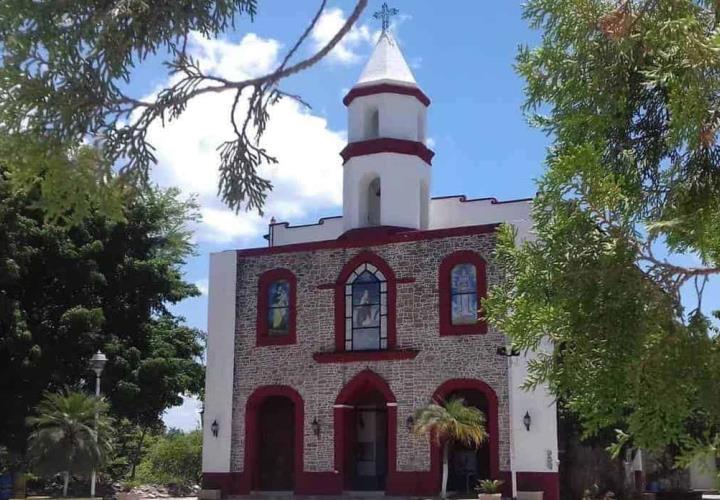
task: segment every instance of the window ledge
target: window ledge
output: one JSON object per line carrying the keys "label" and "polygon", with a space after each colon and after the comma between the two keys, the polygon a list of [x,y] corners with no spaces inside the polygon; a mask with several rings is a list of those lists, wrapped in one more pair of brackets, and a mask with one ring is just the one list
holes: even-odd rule
{"label": "window ledge", "polygon": [[343,363],[373,361],[383,361],[406,360],[414,359],[420,352],[417,350],[389,350],[385,351],[361,351],[339,352],[318,352],[313,354],[313,359],[319,363]]}

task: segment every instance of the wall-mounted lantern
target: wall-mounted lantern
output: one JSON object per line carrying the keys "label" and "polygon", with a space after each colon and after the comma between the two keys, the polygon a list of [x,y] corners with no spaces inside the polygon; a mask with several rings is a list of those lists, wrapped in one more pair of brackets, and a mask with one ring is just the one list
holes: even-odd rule
{"label": "wall-mounted lantern", "polygon": [[408,432],[412,432],[413,428],[414,428],[415,420],[413,416],[411,415],[412,416],[408,416],[406,420],[406,425]]}
{"label": "wall-mounted lantern", "polygon": [[217,421],[215,419],[211,425],[211,431],[213,436],[217,438],[218,437],[219,429],[219,425]]}
{"label": "wall-mounted lantern", "polygon": [[529,413],[529,412],[526,411],[526,413],[523,418],[523,424],[524,424],[527,431],[531,430],[530,429],[531,423],[531,417]]}
{"label": "wall-mounted lantern", "polygon": [[311,424],[314,435],[318,438],[320,437],[321,431],[321,427],[319,422],[317,418],[314,418],[314,419]]}

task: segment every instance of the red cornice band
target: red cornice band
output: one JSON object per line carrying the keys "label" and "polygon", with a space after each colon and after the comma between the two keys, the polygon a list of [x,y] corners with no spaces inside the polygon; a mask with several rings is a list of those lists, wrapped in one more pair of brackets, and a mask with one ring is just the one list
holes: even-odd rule
{"label": "red cornice band", "polygon": [[347,106],[356,98],[364,96],[386,93],[398,94],[411,96],[416,98],[426,107],[430,105],[431,101],[419,88],[386,83],[381,84],[371,85],[361,87],[352,88],[344,98],[343,103]]}
{"label": "red cornice band", "polygon": [[350,158],[380,153],[397,153],[417,156],[429,165],[432,165],[432,159],[435,153],[420,142],[402,139],[388,138],[380,138],[363,141],[350,143],[340,152],[345,164]]}

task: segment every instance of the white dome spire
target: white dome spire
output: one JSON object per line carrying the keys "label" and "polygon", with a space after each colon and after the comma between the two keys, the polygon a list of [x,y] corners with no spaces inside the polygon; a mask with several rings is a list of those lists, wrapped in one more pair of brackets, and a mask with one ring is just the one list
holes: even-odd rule
{"label": "white dome spire", "polygon": [[417,87],[415,79],[396,41],[389,32],[385,31],[381,35],[374,50],[361,75],[355,86],[356,87],[386,83],[408,86]]}

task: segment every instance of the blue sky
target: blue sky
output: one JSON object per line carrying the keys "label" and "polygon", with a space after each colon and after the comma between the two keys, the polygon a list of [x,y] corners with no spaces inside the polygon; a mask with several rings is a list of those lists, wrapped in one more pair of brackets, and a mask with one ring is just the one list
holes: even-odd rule
{"label": "blue sky", "polygon": [[[516,0],[495,2],[471,1],[445,3],[396,0],[390,3],[402,13],[394,19],[393,31],[420,86],[431,99],[427,130],[434,151],[432,196],[462,194],[472,197],[520,198],[534,195],[534,179],[541,174],[548,138],[527,125],[522,115],[523,83],[512,68],[519,44],[536,44],[539,38],[521,19],[521,2]],[[300,224],[341,213],[341,162],[338,154],[345,141],[346,111],[341,98],[356,81],[373,46],[379,26],[372,16],[383,1],[371,0],[358,25],[335,52],[313,68],[284,82],[283,90],[299,94],[313,106],[309,112],[290,102],[283,102],[274,111],[264,145],[281,160],[278,166],[264,172],[277,186],[269,198],[265,216],[229,213],[216,198],[216,145],[230,137],[228,96],[211,96],[191,105],[180,121],[150,132],[150,141],[157,147],[159,163],[153,175],[161,185],[178,185],[187,193],[198,193],[205,221],[195,230],[199,254],[185,265],[186,278],[206,292],[208,253],[233,248],[266,246],[263,238],[270,216]],[[272,70],[315,13],[319,1],[262,0],[255,23],[243,19],[218,42],[194,37],[190,48],[205,69],[236,80]],[[354,5],[350,0],[330,2],[315,33],[299,54],[306,57],[331,37]],[[154,60],[137,69],[131,90],[141,96],[150,94],[169,81],[166,72]],[[173,308],[193,326],[206,329],[207,295],[186,301]],[[167,425],[189,429],[197,427],[197,401],[187,400],[184,406],[170,410],[165,417]]]}

